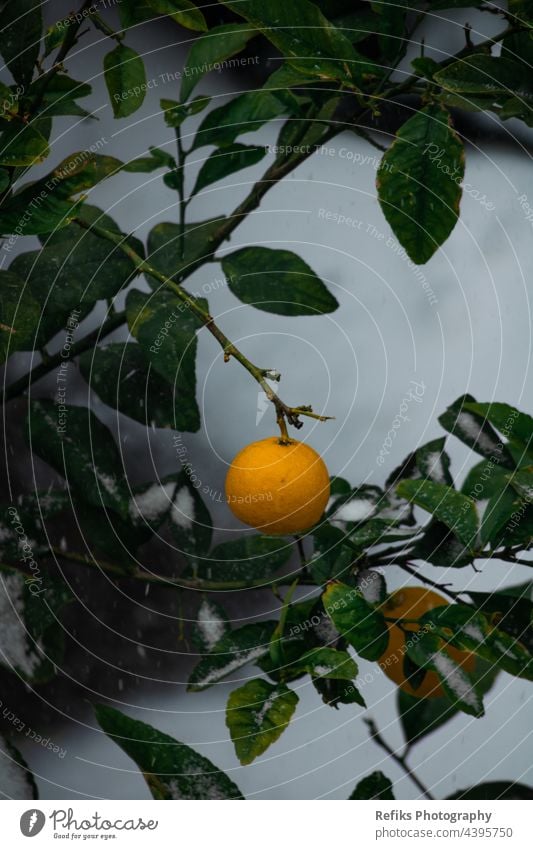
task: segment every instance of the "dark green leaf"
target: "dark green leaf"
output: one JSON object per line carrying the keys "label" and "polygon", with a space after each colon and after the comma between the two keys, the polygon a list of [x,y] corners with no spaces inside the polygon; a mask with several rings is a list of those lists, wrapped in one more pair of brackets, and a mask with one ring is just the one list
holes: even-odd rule
{"label": "dark green leaf", "polygon": [[455,226],[459,213],[459,206],[462,192],[461,185],[464,174],[464,150],[460,139],[452,128],[449,113],[439,105],[431,105],[426,107],[409,119],[400,129],[394,142],[384,155],[377,179],[378,195],[385,216],[398,239],[411,259],[418,264],[424,264],[446,240]]}
{"label": "dark green leaf", "polygon": [[309,563],[309,568],[312,575],[317,584],[324,584],[336,578],[341,578],[350,567],[354,559],[357,555],[347,547],[341,545],[346,538],[345,532],[324,521],[313,533],[314,550]]}
{"label": "dark green leaf", "polygon": [[[184,271],[197,260],[208,257],[212,252],[210,241],[225,220],[221,216],[203,222],[193,223],[186,226],[183,243],[184,251],[182,260],[180,256],[180,229],[178,225],[173,223],[160,223],[153,228],[148,237],[148,249],[150,262],[169,277],[176,279],[178,270]],[[156,281],[156,288],[160,287],[160,283]],[[150,277],[149,282],[153,281]]]}
{"label": "dark green leaf", "polygon": [[477,53],[466,57],[447,66],[434,74],[434,80],[445,89],[459,93],[497,96],[499,94],[511,94],[522,86],[523,80],[523,68],[521,64],[508,58],[491,56],[486,54]]}
{"label": "dark green leaf", "polygon": [[146,357],[157,374],[167,381],[175,409],[180,409],[181,430],[196,431],[200,425],[199,411],[196,400],[196,357],[197,343],[196,332],[201,325],[200,321],[176,295],[169,290],[163,289],[150,295],[134,290],[129,292],[126,303],[128,325],[132,334],[138,341]]}
{"label": "dark green leaf", "polygon": [[225,634],[210,653],[201,660],[193,670],[190,676],[187,689],[194,692],[203,690],[222,680],[247,664],[258,660],[268,654],[270,640],[277,624],[275,621],[266,621],[247,625]]}
{"label": "dark green leaf", "polygon": [[337,679],[316,677],[312,679],[312,683],[315,689],[319,694],[323,702],[333,708],[338,709],[339,704],[345,704],[347,705],[356,704],[364,708],[366,707],[365,701],[354,683]]}
{"label": "dark green leaf", "polygon": [[533,654],[533,604],[530,598],[530,584],[514,588],[510,588],[504,591],[490,593],[472,592],[468,593],[474,604],[487,618],[491,624],[517,639],[524,645],[529,652]]}
{"label": "dark green leaf", "polygon": [[67,482],[76,495],[94,505],[107,507],[115,510],[125,518],[128,514],[129,498],[124,482],[124,474],[120,455],[110,432],[91,411],[85,408],[59,404],[47,400],[31,401],[27,425],[32,450],[55,469]]}
{"label": "dark green leaf", "polygon": [[204,17],[202,13],[194,3],[189,0],[146,0],[149,7],[159,14],[171,17],[177,23],[186,28],[196,31],[203,31],[207,30],[207,25]]}
{"label": "dark green leaf", "polygon": [[286,106],[282,101],[269,91],[259,90],[245,93],[231,100],[226,104],[210,111],[202,122],[197,132],[194,143],[195,149],[205,145],[215,145],[219,147],[232,145],[238,136],[258,129],[264,124],[285,114]]}
{"label": "dark green leaf", "polygon": [[395,800],[392,788],[392,783],[381,771],[376,771],[363,779],[359,782],[349,798],[351,800],[360,800],[364,799],[377,800]]}
{"label": "dark green leaf", "polygon": [[505,480],[502,488],[493,494],[486,505],[483,513],[480,531],[480,540],[483,545],[490,544],[492,548],[498,547],[506,539],[505,527],[511,520],[514,515],[519,513],[523,502],[521,498],[511,486]]}
{"label": "dark green leaf", "polygon": [[278,739],[289,724],[298,702],[298,695],[283,684],[275,685],[261,679],[254,679],[231,693],[228,700],[226,714],[226,722],[240,763],[244,765],[249,764],[268,749],[270,745]]}
{"label": "dark green leaf", "polygon": [[0,53],[10,70],[16,82],[25,89],[29,86],[39,54],[42,25],[42,0],[7,0],[2,7],[2,24],[0,30]]}
{"label": "dark green leaf", "polygon": [[167,99],[161,99],[160,104],[167,126],[174,128],[179,127],[187,118],[204,110],[210,102],[211,98],[206,96],[198,96],[188,103],[182,104],[176,101]]}
{"label": "dark green leaf", "polygon": [[180,407],[179,400],[173,398],[167,381],[160,377],[151,366],[140,345],[131,343],[111,343],[86,352],[79,358],[80,370],[93,389],[106,404],[146,426],[169,428],[179,431],[186,428],[190,415]]}
{"label": "dark green leaf", "polygon": [[348,38],[328,20],[314,4],[305,0],[294,0],[289,4],[281,0],[250,0],[246,3],[222,0],[225,6],[245,18],[272,42],[291,65],[322,80],[335,80],[352,87],[362,84],[365,74],[377,72],[377,68],[356,52]]}
{"label": "dark green leaf", "polygon": [[[139,568],[138,549],[152,538],[152,530],[146,522],[139,522],[135,515],[126,521],[112,511],[86,504],[78,499],[72,509],[71,519],[72,527],[78,525],[88,551],[95,557],[101,556],[102,560],[120,564],[127,569],[132,571]],[[132,500],[130,507],[135,506]]]}
{"label": "dark green leaf", "polygon": [[0,364],[15,352],[19,350],[30,350],[34,348],[36,335],[41,313],[41,306],[24,287],[24,281],[10,271],[0,271]]}
{"label": "dark green leaf", "polygon": [[432,520],[425,526],[423,537],[415,543],[412,554],[413,559],[422,559],[435,565],[447,568],[461,568],[473,562],[473,553],[469,547],[464,545],[452,531],[442,521]]}
{"label": "dark green leaf", "polygon": [[223,257],[222,267],[231,291],[242,301],[265,311],[283,315],[314,315],[332,312],[338,307],[338,303],[311,268],[302,259],[292,252],[261,247],[246,247]]}
{"label": "dark green leaf", "polygon": [[505,632],[493,627],[482,613],[462,604],[453,604],[434,609],[425,614],[420,621],[424,624],[431,624],[434,634],[438,634],[452,645],[464,651],[474,652],[487,661],[495,663],[502,669],[512,675],[533,681],[533,656],[519,641]]}
{"label": "dark green leaf", "polygon": [[[204,562],[200,560],[192,566],[192,575],[203,580],[241,581],[254,580],[268,580],[285,564],[291,555],[291,546],[280,537],[270,537],[256,534],[245,536],[235,540],[217,545],[210,553],[209,559]],[[185,574],[190,575],[191,569],[187,569]]]}
{"label": "dark green leaf", "polygon": [[[32,235],[55,232],[58,228],[67,226],[80,211],[82,200],[75,200],[74,197],[97,184],[102,180],[118,171],[123,164],[117,159],[87,151],[81,151],[71,155],[61,162],[51,173],[31,184],[27,184],[2,205],[0,212],[0,232],[21,235]],[[41,122],[38,129],[42,132]]]}
{"label": "dark green leaf", "polygon": [[[9,268],[24,281],[28,294],[41,305],[41,317],[36,345],[44,344],[57,332],[64,329],[72,335],[82,317],[90,312],[97,301],[114,297],[120,289],[128,284],[136,273],[136,268],[132,261],[111,243],[72,223],[51,236],[41,250],[20,254]],[[96,221],[99,225],[117,231],[116,223],[93,207],[84,207],[83,218],[88,222]],[[142,250],[142,245],[133,238],[130,242],[133,248]]]}
{"label": "dark green leaf", "polygon": [[25,124],[14,119],[5,126],[0,137],[0,164],[7,166],[30,166],[42,161],[47,157],[50,151],[47,140],[30,124]]}
{"label": "dark green leaf", "polygon": [[192,194],[196,194],[208,186],[234,173],[257,163],[265,156],[266,148],[262,147],[247,146],[236,143],[227,147],[214,151],[201,167]]}
{"label": "dark green leaf", "polygon": [[75,22],[70,18],[58,22],[48,27],[45,34],[45,50],[44,54],[46,58],[52,52],[63,44],[65,38],[71,26],[75,25]]}
{"label": "dark green leaf", "polygon": [[239,60],[234,63],[225,62],[231,57],[241,52],[246,46],[249,40],[256,35],[256,31],[247,24],[230,23],[211,28],[206,34],[201,36],[193,43],[184,66],[181,85],[180,96],[182,101],[188,100],[194,88],[204,75],[212,70],[216,70],[220,63],[224,61],[224,67],[238,66]]}
{"label": "dark green leaf", "polygon": [[368,660],[377,660],[386,650],[389,637],[387,626],[382,613],[376,610],[366,602],[358,589],[339,582],[335,582],[328,585],[323,595],[324,608],[336,627],[345,638],[355,649],[360,656]]}
{"label": "dark green leaf", "polygon": [[416,464],[423,478],[426,478],[436,483],[445,484],[449,486],[453,486],[453,480],[449,470],[450,468],[450,458],[444,450],[445,438],[441,438],[428,443],[418,449],[416,453]]}
{"label": "dark green leaf", "polygon": [[398,494],[432,514],[452,531],[464,545],[471,548],[475,546],[478,529],[478,517],[474,500],[443,484],[438,484],[428,480],[403,480],[397,487]]}
{"label": "dark green leaf", "polygon": [[104,75],[115,118],[125,118],[135,112],[143,103],[146,92],[146,78],[144,62],[137,52],[123,44],[119,44],[104,57]]}
{"label": "dark green leaf", "polygon": [[446,798],[472,801],[477,800],[533,800],[533,788],[518,782],[488,782],[458,791],[451,796]]}
{"label": "dark green leaf", "polygon": [[110,736],[137,765],[141,771],[155,799],[204,800],[227,799],[243,799],[240,789],[220,770],[210,761],[186,745],[142,722],[132,719],[112,708],[98,704],[95,708],[96,719],[106,734]]}
{"label": "dark green leaf", "polygon": [[440,423],[444,429],[458,438],[478,453],[492,461],[492,465],[515,469],[515,464],[513,458],[494,430],[486,420],[485,416],[481,416],[468,409],[467,404],[476,403],[474,398],[468,394],[460,397],[438,418]]}

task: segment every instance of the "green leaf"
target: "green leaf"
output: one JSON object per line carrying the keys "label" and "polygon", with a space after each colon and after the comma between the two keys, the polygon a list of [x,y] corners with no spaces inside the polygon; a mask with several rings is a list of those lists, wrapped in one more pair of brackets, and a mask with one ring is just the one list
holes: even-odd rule
{"label": "green leaf", "polygon": [[427,262],[450,235],[458,218],[464,172],[464,150],[460,139],[453,129],[449,114],[442,106],[432,105],[426,107],[409,119],[398,132],[394,142],[384,155],[377,177],[378,197],[385,216],[396,236],[413,262],[420,264]]}
{"label": "green leaf", "polygon": [[196,31],[207,31],[207,25],[204,17],[202,13],[194,3],[189,0],[146,0],[149,7],[159,14],[171,17],[178,24],[188,29]]}
{"label": "green leaf", "polygon": [[[86,97],[90,95],[92,91],[91,85],[87,83],[78,81],[69,77],[65,74],[57,74],[51,78],[43,94],[44,112],[49,115],[48,106],[63,101],[68,101]],[[38,92],[38,81],[31,86],[29,93],[31,96],[33,88]]]}
{"label": "green leaf", "polygon": [[483,545],[490,544],[492,548],[498,547],[506,539],[505,527],[511,520],[514,514],[520,511],[523,501],[514,489],[505,480],[502,488],[493,494],[486,505],[483,514],[480,532],[480,540]]}
{"label": "green leaf", "polygon": [[0,31],[0,53],[17,83],[25,89],[29,86],[39,54],[42,25],[42,0],[7,0],[2,7],[2,25]]}
{"label": "green leaf", "polygon": [[[417,742],[440,727],[459,712],[457,704],[452,704],[446,696],[426,698],[421,699],[398,689],[397,694],[398,711],[406,741],[409,745]],[[499,669],[493,664],[476,657],[475,669],[470,674],[477,690],[482,695],[488,692],[493,684]]]}
{"label": "green leaf", "polygon": [[[217,68],[218,64],[241,52],[246,46],[248,41],[256,35],[256,31],[247,24],[230,23],[211,28],[206,34],[199,37],[192,45],[183,69],[180,96],[182,101],[188,100],[193,90],[206,73]],[[227,67],[231,67],[232,63],[227,63]],[[234,63],[238,66],[238,60]]]}
{"label": "green leaf", "polygon": [[144,723],[133,719],[110,707],[102,705],[95,705],[96,719],[101,727],[139,767],[155,799],[169,800],[173,799],[190,800],[243,799],[242,795],[238,787],[220,770],[210,761],[188,746]]}
{"label": "green leaf", "polygon": [[[13,800],[31,800],[40,798],[33,775],[19,752],[6,737],[0,734],[0,761],[2,762],[3,776],[1,788],[3,797]],[[26,727],[24,721],[17,716],[14,711],[4,708],[4,715],[7,720],[14,723],[15,729],[22,732]]]}
{"label": "green leaf", "polygon": [[221,263],[231,291],[242,301],[264,311],[282,315],[314,315],[332,312],[338,307],[338,303],[318,277],[305,261],[292,252],[261,247],[246,247],[223,257]]}
{"label": "green leaf", "polygon": [[21,235],[35,235],[54,232],[59,228],[67,226],[82,208],[82,200],[74,200],[75,196],[96,185],[101,181],[119,170],[122,164],[118,159],[88,151],[81,151],[72,154],[64,160],[49,174],[37,181],[26,185],[3,204],[0,210],[0,232]]}
{"label": "green leaf", "polygon": [[64,649],[64,631],[60,623],[60,612],[72,600],[65,584],[54,579],[37,565],[33,569],[30,565],[33,561],[27,561],[32,569],[33,580],[25,578],[21,573],[4,568],[0,573],[0,605],[2,624],[0,636],[0,664],[15,671],[23,680],[36,684],[47,682],[56,674],[56,664],[61,663]]}
{"label": "green leaf", "polygon": [[[149,262],[172,279],[179,279],[178,270],[184,271],[197,261],[208,257],[212,252],[211,240],[225,220],[221,216],[201,222],[188,224],[185,228],[183,243],[184,251],[182,260],[180,256],[180,229],[177,224],[164,222],[157,225],[152,229],[148,237]],[[158,281],[152,282],[152,278],[148,278],[152,286],[158,288],[162,285]]]}
{"label": "green leaf", "polygon": [[342,704],[350,705],[355,704],[364,708],[367,706],[361,694],[353,682],[349,682],[338,679],[315,677],[312,681],[313,686],[320,696],[324,704],[336,709]]}
{"label": "green leaf", "polygon": [[170,428],[179,431],[187,426],[189,415],[171,395],[167,381],[160,377],[151,366],[140,345],[131,343],[111,343],[83,353],[79,360],[80,370],[85,378],[104,403],[146,426],[161,428]]}
{"label": "green leaf", "polygon": [[392,782],[380,771],[376,771],[371,774],[360,781],[350,796],[348,800],[361,800],[365,799],[376,800],[395,800],[392,788]]}
{"label": "green leaf", "polygon": [[384,493],[379,487],[372,485],[363,485],[353,489],[348,493],[335,500],[328,511],[331,521],[346,523],[349,528],[356,528],[379,512],[383,511],[390,505]]}
{"label": "green leaf", "polygon": [[13,120],[6,125],[0,137],[0,164],[7,166],[30,166],[41,162],[48,156],[50,149],[47,140],[30,124],[26,124]]}
{"label": "green leaf", "polygon": [[263,159],[266,153],[266,147],[247,146],[236,143],[220,150],[215,150],[203,164],[198,175],[192,194],[196,194],[208,186],[236,172],[253,165]]}
{"label": "green leaf", "polygon": [[146,92],[146,76],[144,62],[137,52],[123,44],[119,44],[104,57],[104,75],[115,118],[125,118],[135,112],[143,103]]}
{"label": "green leaf", "polygon": [[343,574],[348,571],[354,559],[354,551],[342,545],[347,536],[341,529],[323,521],[313,533],[314,550],[308,565],[311,575],[317,584],[325,584],[330,580],[342,578]]}
{"label": "green leaf", "polygon": [[515,469],[515,463],[512,456],[497,434],[484,417],[471,411],[467,406],[476,401],[470,394],[459,397],[439,418],[439,422],[445,430],[458,438],[478,453],[492,461],[492,465]]}
{"label": "green leaf", "polygon": [[442,521],[432,520],[424,527],[423,537],[415,543],[412,553],[412,558],[425,560],[433,565],[448,568],[461,568],[472,563],[474,558],[474,554],[470,547],[463,544],[455,534]]}
{"label": "green leaf", "polygon": [[389,636],[386,622],[381,612],[375,609],[365,601],[359,589],[337,582],[333,582],[328,585],[322,597],[326,612],[338,630],[353,647],[360,656],[368,660],[377,660],[385,651],[388,644]]}
{"label": "green leaf", "polygon": [[254,679],[232,692],[228,700],[226,714],[226,724],[229,729],[238,759],[242,765],[250,764],[263,753],[278,739],[289,724],[298,702],[298,695],[283,684],[275,685],[261,679]]}
{"label": "green leaf", "polygon": [[488,661],[495,663],[502,669],[512,675],[533,681],[533,656],[517,639],[492,626],[483,614],[464,604],[453,604],[434,609],[425,614],[420,620],[423,625],[431,624],[434,634],[438,634],[453,646],[465,651],[474,652]]}
{"label": "green leaf", "polygon": [[291,546],[282,538],[254,534],[245,536],[235,540],[217,545],[210,553],[208,560],[195,562],[193,567],[186,570],[186,574],[204,580],[242,581],[253,580],[269,580],[287,561],[291,555]]}
{"label": "green leaf", "polygon": [[397,487],[397,493],[432,514],[449,528],[464,545],[471,548],[475,546],[478,529],[478,517],[474,500],[456,491],[450,487],[427,480],[403,480]]}
{"label": "green leaf", "polygon": [[427,631],[415,642],[406,643],[409,656],[419,666],[434,671],[438,676],[444,691],[453,704],[467,714],[479,717],[484,715],[482,698],[475,684],[469,675],[451,656],[442,646],[442,642],[436,634]]}
{"label": "green leaf", "polygon": [[188,103],[182,104],[174,100],[164,99],[160,99],[160,105],[164,115],[165,122],[169,127],[176,128],[180,126],[187,118],[204,110],[210,102],[211,98],[207,96],[198,96]]}
{"label": "green leaf", "polygon": [[358,673],[358,668],[356,663],[346,651],[338,650],[326,647],[321,647],[312,649],[304,654],[299,659],[298,664],[307,672],[314,677],[337,679],[338,680],[352,680],[356,678]]}
{"label": "green leaf", "polygon": [[31,402],[27,423],[29,440],[32,450],[55,469],[66,481],[76,496],[96,506],[103,506],[115,510],[123,517],[127,517],[129,504],[127,488],[124,483],[124,473],[120,455],[110,431],[91,411],[85,408],[56,403],[44,399]]}
{"label": "green leaf", "polygon": [[533,800],[533,787],[528,786],[517,782],[487,782],[463,790],[459,790],[447,799],[473,800]]}
{"label": "green leaf", "polygon": [[15,352],[21,350],[32,350],[35,344],[35,340],[41,314],[41,308],[38,302],[32,296],[30,292],[24,289],[24,281],[10,271],[0,271],[0,364]]}
{"label": "green leaf", "polygon": [[71,26],[75,25],[75,22],[71,18],[57,22],[48,27],[45,33],[45,40],[44,38],[45,49],[44,56],[47,57],[52,52],[63,44],[65,38]]}
{"label": "green leaf", "polygon": [[289,63],[299,70],[308,73],[322,80],[335,80],[351,87],[362,84],[365,74],[377,72],[377,68],[355,51],[349,39],[326,18],[316,5],[306,0],[294,0],[289,4],[281,0],[249,0],[245,3],[226,0],[222,0],[223,4],[247,20],[273,43]]}
{"label": "green leaf", "polygon": [[230,624],[225,610],[218,603],[214,602],[211,598],[205,597],[200,604],[191,637],[194,644],[203,653],[210,652],[214,647],[230,629]]}
{"label": "green leaf", "polygon": [[505,591],[490,593],[485,593],[469,591],[468,595],[474,604],[487,618],[492,625],[505,632],[521,642],[529,652],[533,654],[533,603],[530,598],[530,584],[513,588],[509,588]]}
{"label": "green leaf", "polygon": [[227,633],[219,640],[210,653],[199,662],[190,675],[187,690],[194,692],[201,691],[217,683],[249,663],[255,662],[269,653],[269,643],[277,623],[273,621],[265,621],[247,625]]}
{"label": "green leaf", "polygon": [[226,104],[210,111],[203,120],[196,134],[193,146],[195,150],[204,145],[214,145],[221,147],[232,145],[238,136],[258,129],[264,124],[285,114],[287,107],[282,101],[269,91],[258,90],[245,93],[231,100]]}
{"label": "green leaf", "polygon": [[524,74],[522,65],[508,58],[491,56],[486,54],[477,53],[466,57],[447,66],[434,74],[434,80],[445,89],[458,93],[497,96],[501,94],[511,94],[522,87]]}
{"label": "green leaf", "polygon": [[133,290],[128,293],[126,304],[128,325],[132,334],[137,340],[155,372],[169,384],[168,392],[172,394],[171,401],[176,409],[180,410],[180,429],[193,432],[199,429],[200,423],[199,409],[196,400],[196,359],[197,343],[196,332],[201,326],[201,322],[175,294],[165,288],[155,293],[148,295],[137,290]]}
{"label": "green leaf", "polygon": [[[153,532],[147,522],[139,522],[138,518],[128,516],[128,520],[121,519],[117,514],[112,511],[90,505],[78,500],[71,509],[71,514],[67,517],[74,526],[78,525],[83,536],[88,551],[97,558],[119,564],[131,571],[137,570],[139,566],[138,549],[152,538]],[[134,500],[129,504],[133,508]],[[157,524],[152,520],[151,525]]]}
{"label": "green leaf", "polygon": [[[99,300],[111,298],[130,282],[137,270],[132,261],[111,243],[73,223],[51,236],[40,250],[21,254],[11,263],[10,270],[24,281],[25,289],[32,298],[40,304],[41,316],[35,345],[41,346],[60,330],[72,335],[82,317],[88,314]],[[115,222],[102,214],[97,208],[85,207],[83,217],[88,222],[96,221],[101,225],[117,231]],[[142,245],[132,238],[130,244],[142,252]]]}

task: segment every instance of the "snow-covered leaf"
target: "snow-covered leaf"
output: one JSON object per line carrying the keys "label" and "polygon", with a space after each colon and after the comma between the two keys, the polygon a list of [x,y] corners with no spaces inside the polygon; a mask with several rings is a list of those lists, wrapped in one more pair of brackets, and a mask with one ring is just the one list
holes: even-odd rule
{"label": "snow-covered leaf", "polygon": [[190,676],[187,690],[192,691],[200,691],[220,681],[249,663],[255,662],[269,653],[270,640],[277,624],[274,620],[249,624],[225,634],[210,653],[203,658],[193,670]]}
{"label": "snow-covered leaf", "polygon": [[282,733],[289,724],[298,702],[298,695],[283,684],[274,685],[262,679],[254,679],[232,692],[227,700],[226,721],[238,757],[242,765],[249,764],[279,738]]}
{"label": "snow-covered leaf", "polygon": [[172,535],[179,550],[190,554],[203,555],[207,554],[211,544],[212,534],[212,519],[198,488],[193,486],[187,474],[183,472],[178,479],[169,516],[169,522]]}
{"label": "snow-covered leaf", "polygon": [[440,438],[421,446],[416,453],[416,463],[422,477],[430,480],[436,483],[452,486],[453,482],[450,472],[450,459],[448,455],[444,450],[445,438]]}
{"label": "snow-covered leaf", "polygon": [[16,800],[31,800],[39,798],[38,793],[33,776],[17,749],[4,737],[0,734],[0,798]]}
{"label": "snow-covered leaf", "polygon": [[472,679],[462,666],[458,664],[444,648],[442,640],[435,634],[426,631],[417,642],[411,641],[407,646],[408,653],[412,660],[419,666],[434,671],[438,676],[444,691],[448,697],[459,709],[468,714],[478,717],[483,716],[484,712],[482,697]]}
{"label": "snow-covered leaf", "polygon": [[62,659],[64,633],[56,617],[71,598],[65,586],[36,566],[27,577],[18,572],[3,567],[0,571],[0,663],[15,672],[25,680],[37,683],[49,680],[55,674],[56,664]]}
{"label": "snow-covered leaf", "polygon": [[142,722],[133,719],[110,707],[97,704],[95,711],[97,720],[106,734],[110,736],[139,767],[155,799],[172,800],[206,800],[239,799],[243,798],[239,789],[230,778],[210,761],[186,745]]}
{"label": "snow-covered leaf", "polygon": [[458,438],[478,453],[487,458],[492,459],[495,464],[503,467],[513,469],[515,464],[511,455],[495,431],[484,416],[472,411],[470,405],[476,403],[474,398],[468,394],[460,397],[439,417],[439,421],[443,428]]}
{"label": "snow-covered leaf", "polygon": [[210,598],[204,598],[200,604],[198,609],[197,616],[192,635],[193,643],[203,652],[210,652],[214,647],[230,629],[228,618],[226,613],[222,607]]}
{"label": "snow-covered leaf", "polygon": [[365,485],[354,489],[350,493],[341,495],[329,508],[328,515],[331,523],[351,526],[359,524],[373,517],[378,512],[388,506],[387,498],[379,487]]}
{"label": "snow-covered leaf", "polygon": [[356,663],[350,656],[348,652],[325,647],[321,647],[312,649],[300,657],[299,664],[310,674],[314,677],[331,678],[342,680],[351,680],[355,679],[358,673],[358,668]]}
{"label": "snow-covered leaf", "polygon": [[382,603],[385,599],[387,595],[387,591],[385,579],[381,573],[372,569],[362,569],[357,572],[356,579],[356,586],[360,591],[363,597],[369,604],[374,605]]}

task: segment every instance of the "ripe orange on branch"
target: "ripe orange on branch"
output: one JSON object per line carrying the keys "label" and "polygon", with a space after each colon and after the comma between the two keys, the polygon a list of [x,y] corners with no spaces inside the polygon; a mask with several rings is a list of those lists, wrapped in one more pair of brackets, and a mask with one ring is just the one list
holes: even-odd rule
{"label": "ripe orange on branch", "polygon": [[[401,628],[393,623],[388,622],[389,640],[387,649],[381,657],[379,663],[385,674],[405,692],[419,698],[435,698],[445,695],[438,676],[434,671],[427,671],[419,687],[414,689],[406,678],[403,669],[403,663],[406,652],[406,641],[410,637],[403,631],[415,633],[420,629],[418,624],[405,621]],[[405,587],[390,595],[381,607],[383,614],[388,618],[412,620],[418,619],[434,608],[448,605],[447,601],[437,593],[423,587]],[[475,665],[475,655],[447,645],[445,650],[466,673],[473,672]]]}
{"label": "ripe orange on branch", "polygon": [[250,444],[239,452],[230,465],[226,479],[226,497],[230,509],[241,521],[268,534],[293,534],[309,530],[321,517],[330,496],[330,484],[328,471],[320,455],[307,444],[294,440],[284,440],[274,436]]}

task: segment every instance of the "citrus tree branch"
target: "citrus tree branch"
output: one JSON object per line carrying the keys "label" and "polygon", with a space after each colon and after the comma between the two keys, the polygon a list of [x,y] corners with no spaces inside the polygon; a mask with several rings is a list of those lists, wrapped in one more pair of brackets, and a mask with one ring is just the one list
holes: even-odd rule
{"label": "citrus tree branch", "polygon": [[371,739],[381,748],[399,765],[406,775],[410,778],[426,799],[430,800],[434,800],[434,798],[427,788],[409,766],[406,761],[406,751],[401,755],[396,752],[383,738],[378,730],[374,720],[370,718],[364,718],[364,721],[368,727]]}

